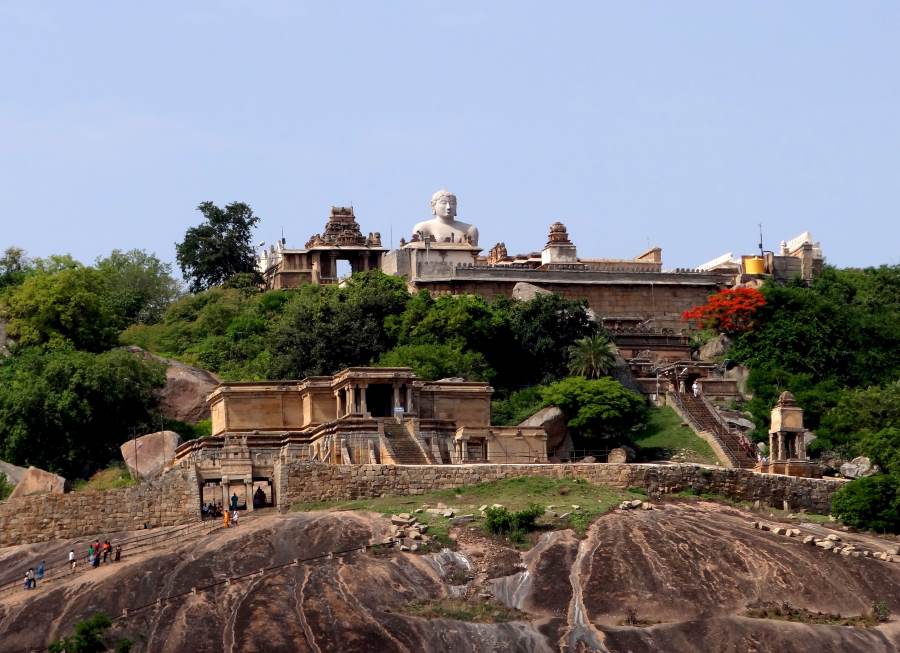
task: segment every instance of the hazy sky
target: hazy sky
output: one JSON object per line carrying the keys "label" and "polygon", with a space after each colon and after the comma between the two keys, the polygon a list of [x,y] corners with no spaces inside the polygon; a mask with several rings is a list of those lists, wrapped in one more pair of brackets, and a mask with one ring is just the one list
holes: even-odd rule
{"label": "hazy sky", "polygon": [[429,197],[443,186],[459,196],[459,218],[477,224],[485,250],[502,239],[511,253],[542,249],[550,222],[562,220],[585,257],[633,257],[651,244],[663,247],[664,267],[693,266],[726,251],[751,253],[762,221],[767,247],[810,229],[831,262],[844,267],[900,262],[900,7],[898,2],[624,2],[283,2],[256,0],[221,2],[0,2],[0,246],[19,245],[35,256],[67,252],[86,262],[115,248],[143,248],[174,261],[174,244],[200,217],[194,207],[203,200],[248,202],[262,218],[256,239],[273,242],[283,230],[289,246],[300,246],[323,227],[331,205],[353,204],[364,232],[377,231],[395,243],[418,221],[430,217]]}

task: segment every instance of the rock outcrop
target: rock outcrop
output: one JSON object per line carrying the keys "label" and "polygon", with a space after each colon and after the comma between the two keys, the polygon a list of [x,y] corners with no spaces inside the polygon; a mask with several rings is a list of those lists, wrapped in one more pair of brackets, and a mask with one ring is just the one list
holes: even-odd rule
{"label": "rock outcrop", "polygon": [[536,285],[525,282],[517,282],[514,286],[512,292],[512,298],[521,301],[528,301],[532,300],[539,295],[552,294],[549,290],[540,287]]}
{"label": "rock outcrop", "polygon": [[13,485],[17,485],[27,471],[27,468],[20,467],[4,461],[0,460],[0,474],[5,475],[7,482]]}
{"label": "rock outcrop", "polygon": [[861,456],[852,459],[851,461],[840,465],[840,474],[846,478],[854,479],[874,475],[880,471],[877,465],[873,465],[871,461],[868,457]]}
{"label": "rock outcrop", "polygon": [[636,456],[635,451],[630,447],[626,446],[623,446],[612,449],[608,454],[607,459],[607,463],[613,463],[617,464],[630,463],[634,461]]}
{"label": "rock outcrop", "polygon": [[126,350],[145,359],[158,362],[166,366],[166,385],[156,393],[160,411],[165,418],[192,424],[211,416],[206,401],[207,396],[220,383],[220,379],[209,371],[187,365],[178,361],[158,356],[135,346],[129,346]]}
{"label": "rock outcrop", "polygon": [[66,491],[68,483],[64,477],[52,473],[35,467],[29,467],[19,480],[9,498],[14,499],[31,495],[42,494],[62,494]]}
{"label": "rock outcrop", "polygon": [[519,424],[518,427],[539,428],[544,428],[548,436],[547,445],[547,449],[549,453],[555,452],[566,439],[568,434],[567,422],[561,410],[555,406],[549,406],[540,410]]}
{"label": "rock outcrop", "polygon": [[176,449],[181,441],[179,434],[173,431],[160,431],[138,437],[121,445],[120,450],[124,461],[128,469],[133,475],[146,480],[162,473],[166,466],[173,461]]}
{"label": "rock outcrop", "polygon": [[724,334],[720,334],[713,338],[700,347],[698,351],[698,356],[699,360],[713,362],[720,360],[725,356],[732,345],[732,341],[730,337]]}
{"label": "rock outcrop", "polygon": [[[900,633],[892,622],[875,628],[855,628],[747,617],[748,605],[770,602],[846,616],[862,615],[878,600],[894,615],[900,610],[900,563],[865,557],[845,556],[749,525],[752,514],[712,503],[662,503],[612,512],[601,518],[579,539],[571,529],[546,532],[524,555],[468,533],[469,524],[458,529],[459,550],[420,555],[392,548],[361,551],[360,546],[390,540],[390,519],[367,513],[295,513],[241,519],[241,526],[157,548],[59,580],[39,583],[38,590],[0,595],[0,650],[35,650],[72,631],[74,624],[100,610],[117,617],[111,635],[136,641],[134,653],[153,651],[339,651],[347,653],[417,651],[617,653],[754,651],[758,653],[886,653],[896,651]],[[451,601],[453,597],[517,612],[491,623],[422,615],[414,606]],[[58,542],[34,548],[16,547],[0,551],[0,566],[18,583],[18,570],[42,558],[63,559],[71,543]],[[504,562],[477,574],[485,559],[502,548]]]}

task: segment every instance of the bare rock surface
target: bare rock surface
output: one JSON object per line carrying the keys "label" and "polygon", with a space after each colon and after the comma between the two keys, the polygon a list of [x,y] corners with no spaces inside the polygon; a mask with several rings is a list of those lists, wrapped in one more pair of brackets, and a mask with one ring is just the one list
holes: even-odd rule
{"label": "bare rock surface", "polygon": [[[886,602],[894,616],[900,612],[900,563],[842,556],[748,525],[752,514],[706,502],[659,504],[652,510],[613,511],[595,522],[582,540],[569,530],[544,533],[516,564],[516,550],[492,546],[484,535],[468,537],[469,525],[457,530],[459,551],[421,555],[374,549],[292,564],[295,558],[307,558],[383,540],[390,534],[390,519],[374,514],[346,512],[257,516],[197,540],[137,556],[28,591],[0,595],[0,651],[30,650],[70,631],[74,623],[101,609],[114,616],[130,607],[129,617],[115,622],[115,634],[137,642],[134,652],[289,651],[476,651],[648,653],[662,651],[718,652],[722,651],[882,653],[896,651],[900,630],[894,622],[875,628],[849,628],[743,617],[747,605],[760,601],[784,601],[809,610],[858,616],[877,600]],[[459,589],[460,571],[473,578],[467,596],[489,596],[520,611],[520,617],[502,624],[413,616],[406,607],[413,601],[443,600]],[[191,589],[240,575],[244,578],[193,593]],[[27,547],[35,559],[59,543]],[[630,610],[645,623],[641,626],[622,626]],[[184,596],[154,606],[155,599],[176,594]]]}
{"label": "bare rock surface", "polygon": [[840,472],[842,476],[852,479],[869,476],[878,473],[879,469],[877,465],[873,465],[871,461],[868,457],[861,456],[854,458],[848,462],[840,465]]}
{"label": "bare rock surface", "polygon": [[219,377],[209,371],[188,365],[178,361],[158,356],[135,346],[128,346],[126,350],[147,360],[153,360],[166,366],[166,385],[157,394],[160,411],[164,417],[192,424],[211,416],[205,399],[220,382]]}
{"label": "bare rock surface", "polygon": [[568,435],[567,422],[561,410],[555,406],[548,406],[535,413],[520,423],[518,427],[540,428],[544,428],[548,436],[547,445],[547,450],[552,453],[562,444]]}
{"label": "bare rock surface", "polygon": [[176,449],[181,441],[179,434],[173,431],[160,431],[140,436],[134,440],[130,440],[120,446],[120,452],[129,471],[134,475],[144,479],[148,479],[159,475],[174,458]]}
{"label": "bare rock surface", "polygon": [[13,485],[17,485],[27,471],[27,468],[17,466],[7,462],[0,460],[0,474],[4,474],[8,482]]}
{"label": "bare rock surface", "polygon": [[553,293],[551,291],[540,287],[536,285],[525,282],[517,282],[514,286],[512,292],[512,298],[517,300],[526,301],[534,300],[538,295],[551,294]]}
{"label": "bare rock surface", "polygon": [[9,498],[12,499],[37,494],[63,494],[66,490],[67,484],[67,480],[63,477],[35,467],[29,467],[19,480]]}
{"label": "bare rock surface", "polygon": [[607,458],[607,463],[616,463],[620,464],[633,462],[636,456],[635,452],[631,447],[625,446],[617,447],[609,451]]}
{"label": "bare rock surface", "polygon": [[698,352],[698,356],[699,360],[713,362],[719,360],[726,355],[732,345],[732,341],[730,337],[724,334],[719,334],[701,346]]}

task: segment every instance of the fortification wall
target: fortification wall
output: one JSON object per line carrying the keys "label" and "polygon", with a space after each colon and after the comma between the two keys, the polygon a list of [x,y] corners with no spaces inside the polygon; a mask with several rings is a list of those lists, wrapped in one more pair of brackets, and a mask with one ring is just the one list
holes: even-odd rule
{"label": "fortification wall", "polygon": [[61,494],[34,495],[0,502],[0,546],[74,538],[90,535],[142,529],[146,524],[149,528],[189,523],[198,520],[200,502],[198,482],[192,465],[173,469],[157,479],[133,487],[104,491],[90,491]]}
{"label": "fortification wall", "polygon": [[[276,496],[280,507],[287,507],[296,502],[376,497],[384,495],[409,495],[520,476],[543,476],[559,478],[581,478],[593,483],[621,488],[640,487],[652,492],[670,493],[691,489],[781,507],[787,502],[791,509],[829,513],[833,494],[841,485],[842,481],[758,474],[742,469],[703,468],[690,465],[611,464],[501,464],[410,466],[372,465],[332,465],[295,461],[275,465]],[[193,465],[188,464],[171,470],[158,479],[138,486],[103,492],[80,492],[58,495],[37,495],[0,502],[0,546],[72,538],[193,522],[199,519],[199,486]]]}
{"label": "fortification wall", "polygon": [[737,500],[758,501],[762,504],[782,508],[786,501],[791,509],[829,514],[833,493],[842,485],[842,481],[830,479],[812,479],[756,473],[742,469],[703,468],[691,465],[615,464],[494,464],[427,466],[389,466],[381,465],[335,466],[298,462],[285,463],[280,476],[280,506],[300,502],[378,497],[384,495],[409,495],[520,476],[544,476],[558,478],[581,478],[593,483],[621,488],[640,487],[652,492],[670,493],[693,489],[698,492],[720,494]]}

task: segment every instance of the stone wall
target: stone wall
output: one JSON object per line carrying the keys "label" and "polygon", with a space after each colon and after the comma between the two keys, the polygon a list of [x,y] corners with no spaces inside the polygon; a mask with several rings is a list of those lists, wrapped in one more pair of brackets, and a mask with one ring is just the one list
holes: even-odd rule
{"label": "stone wall", "polygon": [[90,491],[61,494],[34,495],[0,502],[0,546],[62,539],[140,529],[188,523],[198,520],[200,503],[198,482],[192,466],[171,470],[155,480],[132,487],[106,491]]}
{"label": "stone wall", "polygon": [[[781,507],[787,502],[789,507],[824,514],[830,512],[832,494],[842,485],[842,481],[758,474],[742,469],[703,468],[691,465],[615,464],[494,464],[415,466],[369,465],[332,465],[295,461],[276,465],[274,476],[278,505],[283,508],[300,501],[342,500],[390,495],[409,495],[520,476],[544,476],[558,478],[581,478],[593,483],[621,488],[640,487],[652,492],[676,492],[691,489]],[[189,523],[199,519],[199,485],[193,465],[186,464],[169,471],[159,478],[134,487],[102,492],[78,492],[66,494],[29,496],[0,503],[0,546],[97,535],[137,529]]]}
{"label": "stone wall", "polygon": [[842,481],[830,479],[812,479],[754,473],[743,469],[707,468],[691,465],[615,464],[499,464],[420,466],[390,466],[380,465],[336,466],[297,462],[285,464],[279,477],[279,505],[286,506],[298,502],[379,497],[383,495],[409,495],[520,476],[544,476],[558,478],[581,478],[590,482],[619,488],[640,487],[652,492],[670,493],[693,489],[700,493],[715,493],[738,500],[759,501],[763,504],[780,508],[786,503],[791,509],[826,514],[830,512],[832,494],[842,485]]}

